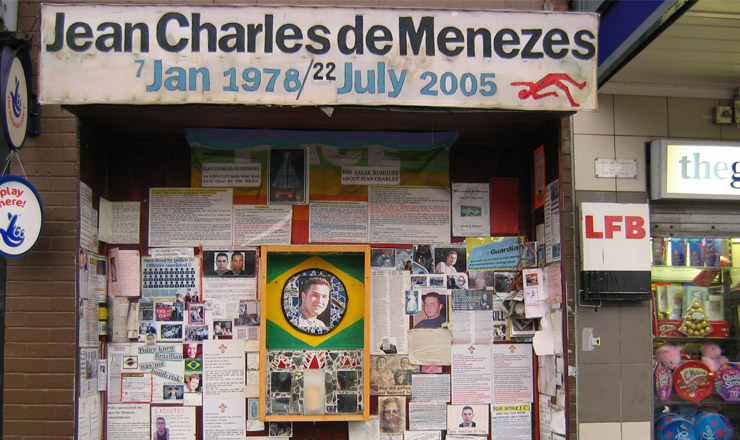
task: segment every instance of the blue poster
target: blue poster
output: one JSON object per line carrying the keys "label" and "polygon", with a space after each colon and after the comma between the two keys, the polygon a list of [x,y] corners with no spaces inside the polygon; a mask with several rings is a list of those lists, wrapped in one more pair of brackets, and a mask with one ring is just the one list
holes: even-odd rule
{"label": "blue poster", "polygon": [[479,270],[516,270],[521,269],[521,253],[523,245],[523,241],[521,237],[493,237],[491,238],[467,238],[466,242],[469,254],[468,269],[472,271]]}

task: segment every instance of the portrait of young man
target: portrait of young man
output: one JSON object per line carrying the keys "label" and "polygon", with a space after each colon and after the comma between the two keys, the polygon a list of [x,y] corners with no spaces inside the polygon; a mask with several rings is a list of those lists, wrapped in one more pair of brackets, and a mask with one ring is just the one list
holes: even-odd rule
{"label": "portrait of young man", "polygon": [[301,289],[300,296],[300,304],[298,312],[292,323],[300,330],[306,333],[319,334],[325,333],[328,324],[320,318],[329,305],[331,296],[329,280],[321,277],[311,277],[306,280]]}
{"label": "portrait of young man", "polygon": [[446,316],[445,304],[446,304],[445,296],[435,292],[430,292],[422,295],[423,303],[423,311],[426,318],[417,322],[414,328],[425,328],[430,329],[435,328],[439,328],[447,321]]}

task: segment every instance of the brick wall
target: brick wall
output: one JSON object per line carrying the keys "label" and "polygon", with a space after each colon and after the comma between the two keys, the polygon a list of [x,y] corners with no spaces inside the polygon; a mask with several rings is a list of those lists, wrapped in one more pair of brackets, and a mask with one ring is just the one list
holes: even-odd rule
{"label": "brick wall", "polygon": [[[45,216],[42,237],[33,251],[21,258],[7,260],[3,414],[2,438],[10,440],[21,439],[68,439],[74,437],[75,404],[74,389],[76,345],[75,264],[77,251],[78,147],[77,120],[73,115],[57,106],[44,106],[42,110],[41,135],[28,138],[23,149],[12,162],[9,172],[27,178],[40,194]],[[38,65],[40,5],[39,1],[20,1],[17,39],[31,38],[31,56],[34,61],[34,79],[31,89],[37,93],[36,77]]]}
{"label": "brick wall", "polygon": [[[575,216],[573,196],[573,183],[571,118],[562,118],[561,123],[561,158],[560,165],[561,193],[563,200],[561,226],[561,249],[563,262],[564,294],[563,311],[565,315],[565,338],[567,362],[566,368],[577,366],[576,353],[576,346],[575,315],[570,311],[575,310],[577,301],[577,293],[575,289],[576,270],[575,265]],[[571,438],[577,438],[577,378],[568,374],[564,377],[567,382],[567,413],[569,417],[567,428]]]}
{"label": "brick wall", "polygon": [[3,429],[3,439],[68,439],[74,436],[74,390],[76,339],[75,260],[77,245],[77,188],[78,174],[77,121],[71,114],[56,106],[45,106],[42,110],[42,135],[29,139],[19,155],[20,163],[15,158],[10,169],[12,174],[26,177],[40,194],[44,208],[44,228],[42,236],[34,250],[22,258],[7,260],[7,281],[6,286]]}

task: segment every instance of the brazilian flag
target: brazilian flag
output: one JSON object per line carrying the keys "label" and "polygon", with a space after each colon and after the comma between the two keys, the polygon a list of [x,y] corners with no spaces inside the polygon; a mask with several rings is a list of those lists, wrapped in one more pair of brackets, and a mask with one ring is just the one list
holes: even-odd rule
{"label": "brazilian flag", "polygon": [[[365,333],[364,326],[366,286],[365,268],[369,250],[362,247],[354,247],[350,251],[343,247],[333,251],[312,252],[308,251],[271,252],[269,247],[264,247],[265,264],[264,313],[267,321],[265,338],[267,350],[313,350],[360,349],[364,347]],[[299,322],[302,284],[313,278],[320,278],[330,285],[330,297],[327,307],[318,317],[320,327],[305,328]]]}

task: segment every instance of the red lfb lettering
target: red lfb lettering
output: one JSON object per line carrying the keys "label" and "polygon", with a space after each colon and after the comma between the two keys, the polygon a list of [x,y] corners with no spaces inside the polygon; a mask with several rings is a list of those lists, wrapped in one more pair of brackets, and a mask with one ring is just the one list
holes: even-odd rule
{"label": "red lfb lettering", "polygon": [[605,230],[605,238],[609,239],[614,238],[614,232],[621,231],[622,216],[604,216]]}
{"label": "red lfb lettering", "polygon": [[626,228],[625,233],[627,239],[642,239],[646,237],[647,232],[645,229],[645,219],[641,217],[637,216],[626,216],[625,219]]}
{"label": "red lfb lettering", "polygon": [[586,238],[595,239],[599,239],[603,238],[603,232],[596,232],[594,229],[594,218],[590,215],[585,216]]}
{"label": "red lfb lettering", "polygon": [[638,216],[604,216],[604,232],[596,231],[594,227],[594,216],[586,215],[585,218],[586,239],[611,239],[615,238],[615,232],[622,231],[622,224],[625,225],[625,239],[642,239],[646,237],[647,233],[645,229],[645,218]]}

